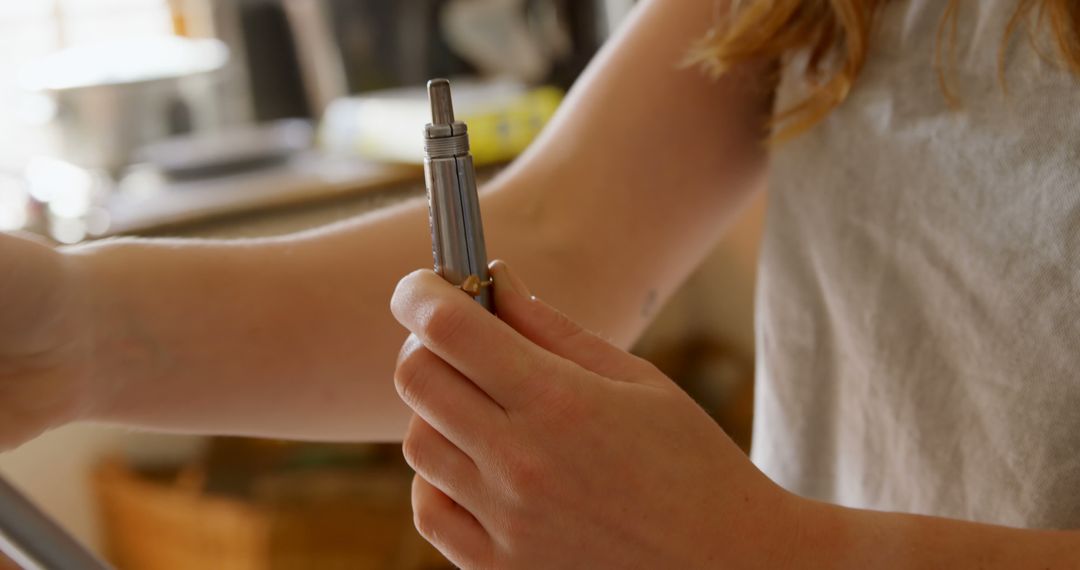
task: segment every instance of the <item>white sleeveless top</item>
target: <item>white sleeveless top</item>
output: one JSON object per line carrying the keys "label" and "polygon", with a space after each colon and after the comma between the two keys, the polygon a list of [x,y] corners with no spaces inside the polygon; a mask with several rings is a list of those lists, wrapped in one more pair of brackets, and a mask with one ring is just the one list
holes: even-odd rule
{"label": "white sleeveless top", "polygon": [[[888,2],[872,40],[872,56],[846,102],[810,132],[778,148],[771,161],[770,204],[758,292],[758,382],[753,459],[774,481],[799,494],[849,506],[937,515],[1024,527],[1080,528],[1080,81],[1030,50],[1025,36],[1013,40],[1007,56],[1007,96],[998,82],[997,59],[1004,28],[1018,0],[961,2],[955,66],[947,75],[963,106],[958,112],[948,109],[931,64],[944,0],[909,0]],[[796,82],[784,79],[779,105],[799,97]]]}

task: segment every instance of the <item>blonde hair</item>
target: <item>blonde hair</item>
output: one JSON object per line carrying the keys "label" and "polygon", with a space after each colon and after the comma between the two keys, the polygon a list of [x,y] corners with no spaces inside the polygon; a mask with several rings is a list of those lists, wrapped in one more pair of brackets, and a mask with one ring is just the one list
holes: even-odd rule
{"label": "blonde hair", "polygon": [[[693,48],[688,61],[703,66],[708,73],[718,77],[739,64],[757,60],[781,60],[795,53],[805,53],[807,57],[806,74],[809,92],[804,99],[788,108],[779,110],[772,118],[773,142],[787,140],[811,128],[845,100],[866,61],[872,26],[877,15],[888,0],[732,0],[730,13],[720,18],[716,27]],[[1080,0],[1017,0],[1018,5],[1005,30],[999,55],[999,75],[1004,85],[1004,55],[1006,44],[1024,21],[1049,28],[1060,60],[1072,73],[1080,75]],[[937,31],[938,49],[930,56],[937,71],[943,95],[952,106],[959,101],[949,88],[946,71],[952,60],[955,41],[959,0],[949,0]],[[1036,37],[1029,29],[1029,40]]]}

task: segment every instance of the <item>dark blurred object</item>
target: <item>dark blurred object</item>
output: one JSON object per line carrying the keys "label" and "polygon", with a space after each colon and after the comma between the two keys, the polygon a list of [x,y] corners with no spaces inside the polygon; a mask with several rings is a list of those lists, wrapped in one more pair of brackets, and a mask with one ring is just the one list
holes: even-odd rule
{"label": "dark blurred object", "polygon": [[333,34],[341,54],[348,91],[355,93],[400,86],[424,84],[431,77],[458,76],[473,73],[473,68],[448,48],[440,31],[439,15],[446,0],[417,0],[404,2],[397,0],[324,0],[327,11],[331,14]]}
{"label": "dark blurred object", "polygon": [[246,64],[251,91],[254,95],[252,102],[255,122],[260,122],[286,118],[312,117],[312,109],[304,88],[297,46],[285,10],[280,2],[265,0],[232,0],[240,14],[239,21],[244,60]]}
{"label": "dark blurred object", "polygon": [[[256,122],[291,117],[319,117],[328,102],[341,96],[386,88],[423,84],[433,76],[457,77],[481,74],[477,66],[461,53],[456,53],[447,37],[446,8],[460,0],[236,0],[213,3],[215,33],[231,47],[243,65],[233,73],[245,82],[253,118]],[[569,87],[605,39],[602,2],[590,0],[519,0],[524,31],[500,29],[508,42],[526,33],[550,61],[547,72],[534,83]],[[473,27],[475,33],[494,31]],[[503,22],[489,22],[493,26],[502,26]]]}
{"label": "dark blurred object", "polygon": [[299,61],[305,89],[311,108],[317,112],[326,109],[334,100],[347,96],[349,92],[347,85],[342,57],[333,30],[333,24],[327,9],[328,3],[324,0],[285,0],[284,5],[297,48],[297,57]]}
{"label": "dark blurred object", "polygon": [[279,163],[313,145],[314,134],[311,122],[303,119],[284,119],[259,126],[237,126],[222,130],[211,135],[192,135],[164,140],[145,146],[139,153],[140,159],[152,165],[165,175],[175,180],[182,180],[232,174]]}
{"label": "dark blurred object", "polygon": [[[452,77],[476,73],[476,67],[451,48],[447,40],[444,18],[446,8],[457,0],[419,0],[404,2],[397,0],[323,0],[328,3],[338,44],[341,49],[350,91],[354,93],[377,89],[425,83],[430,77]],[[550,73],[536,82],[568,88],[584,68],[604,40],[599,23],[601,4],[590,0],[523,0],[520,18],[527,22],[535,22],[537,14],[551,13],[551,23],[571,41],[566,54],[554,59]],[[552,46],[543,46],[549,52]]]}
{"label": "dark blurred object", "polygon": [[103,514],[108,555],[120,570],[186,570],[204,567],[225,570],[335,570],[430,570],[452,567],[413,530],[410,503],[411,472],[401,459],[397,446],[295,443],[235,438],[215,438],[204,457],[187,466],[175,468],[137,469],[117,460],[106,461],[96,472],[95,483]]}
{"label": "dark blurred object", "polygon": [[674,380],[710,414],[740,448],[749,453],[752,433],[754,395],[754,383],[753,364],[732,348],[713,338],[699,336],[689,338],[639,354],[659,368],[666,375]]}
{"label": "dark blurred object", "polygon": [[605,26],[607,17],[604,13],[603,3],[599,1],[565,0],[528,0],[534,6],[547,2],[558,12],[560,21],[571,41],[571,50],[563,57],[556,59],[550,77],[544,82],[568,89],[583,71],[607,37]]}

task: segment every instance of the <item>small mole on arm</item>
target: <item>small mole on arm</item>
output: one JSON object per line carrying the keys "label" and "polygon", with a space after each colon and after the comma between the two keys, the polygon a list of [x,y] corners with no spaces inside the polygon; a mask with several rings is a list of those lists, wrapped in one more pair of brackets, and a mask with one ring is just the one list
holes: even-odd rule
{"label": "small mole on arm", "polygon": [[651,317],[656,309],[658,298],[658,291],[655,289],[651,289],[647,292],[641,311],[641,315],[643,318],[647,318]]}

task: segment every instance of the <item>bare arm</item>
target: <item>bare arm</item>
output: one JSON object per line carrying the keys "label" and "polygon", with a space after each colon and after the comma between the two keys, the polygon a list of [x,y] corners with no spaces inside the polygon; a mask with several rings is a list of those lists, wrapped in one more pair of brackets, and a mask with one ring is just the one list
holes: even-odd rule
{"label": "bare arm", "polygon": [[1021,529],[933,517],[852,509],[805,500],[806,506],[791,568],[876,568],[884,570],[929,569],[970,569],[989,570],[1023,568],[1036,568],[1040,570],[1060,570],[1080,567],[1080,531]]}
{"label": "bare arm", "polygon": [[[287,238],[237,242],[118,240],[68,251],[68,264],[91,294],[94,335],[90,381],[94,402],[81,417],[155,429],[329,439],[400,439],[409,416],[391,383],[395,357],[406,333],[393,321],[387,304],[396,282],[409,271],[431,264],[425,204],[415,202],[340,225]],[[483,191],[482,201],[490,254],[511,261],[542,296],[579,321],[626,346],[644,329],[649,315],[642,305],[662,302],[708,252],[738,204],[752,192],[764,159],[759,139],[771,95],[761,82],[766,68],[741,70],[718,83],[677,65],[691,41],[707,30],[713,14],[712,0],[652,0],[639,8],[632,24],[604,50],[573,91],[556,119],[529,153]]]}

